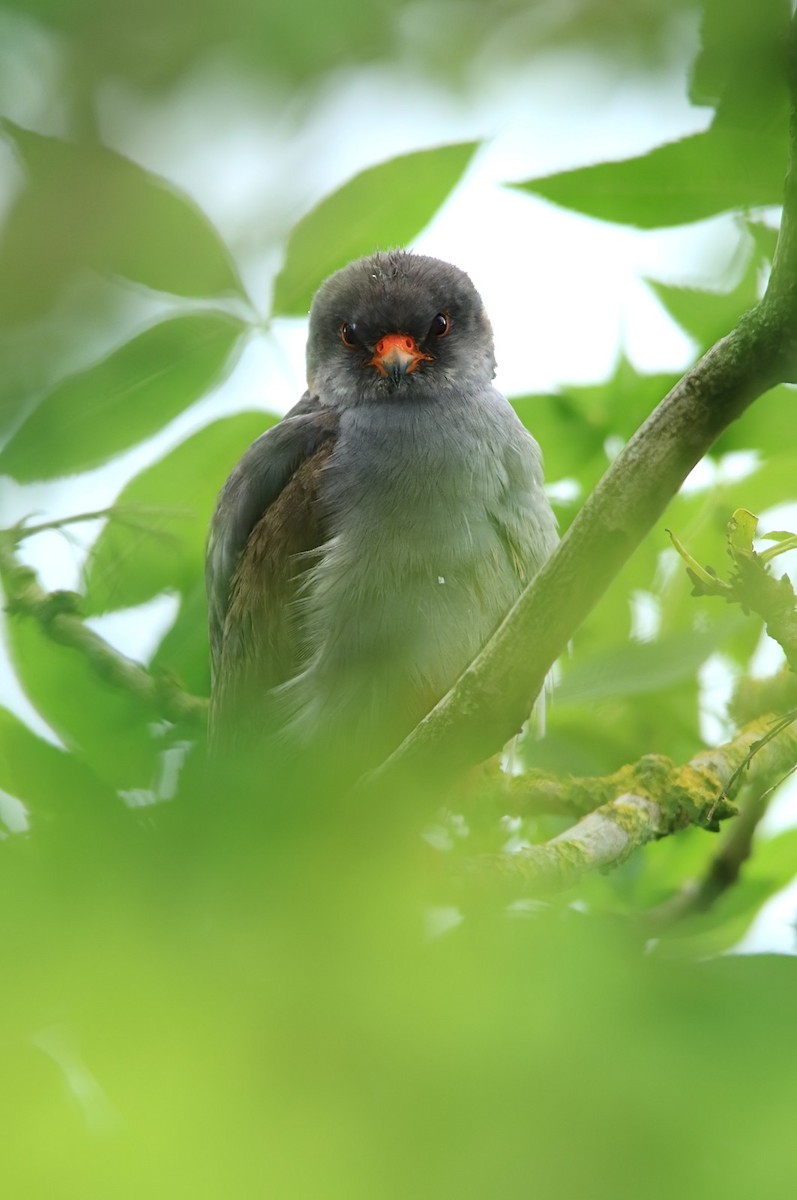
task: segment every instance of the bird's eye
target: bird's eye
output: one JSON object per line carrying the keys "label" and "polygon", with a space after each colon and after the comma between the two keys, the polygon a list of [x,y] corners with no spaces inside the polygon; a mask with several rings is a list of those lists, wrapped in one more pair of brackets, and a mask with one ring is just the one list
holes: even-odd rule
{"label": "bird's eye", "polygon": [[344,322],[340,327],[340,336],[343,343],[349,348],[356,348],[356,343],[355,330],[352,324]]}
{"label": "bird's eye", "polygon": [[449,318],[445,313],[441,312],[434,317],[430,327],[430,333],[438,338],[442,338],[449,332],[450,324]]}

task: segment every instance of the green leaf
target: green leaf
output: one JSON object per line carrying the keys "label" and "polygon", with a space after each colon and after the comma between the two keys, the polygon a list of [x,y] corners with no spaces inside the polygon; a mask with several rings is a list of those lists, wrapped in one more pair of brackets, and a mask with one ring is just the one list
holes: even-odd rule
{"label": "green leaf", "polygon": [[[775,460],[790,461],[794,471],[796,461],[794,439],[783,434],[792,426],[797,395],[793,386],[781,385],[768,392],[726,429],[715,445],[714,450],[717,454],[746,449],[759,449],[767,466],[766,474],[770,472]],[[760,512],[764,506],[779,502],[773,486],[774,480],[760,479],[761,471],[752,482],[757,491],[763,490],[770,498],[765,501],[758,500],[747,503],[746,496],[751,480],[745,480],[737,486],[737,495],[741,492],[745,507]],[[782,490],[781,501],[795,494],[795,473],[789,480],[788,471],[779,470],[777,484]]]}
{"label": "green leaf", "polygon": [[363,171],[322,201],[296,224],[289,241],[284,264],[276,280],[273,307],[275,314],[300,315],[307,312],[316,289],[332,273],[353,260],[376,250],[406,245],[427,225],[462,176],[479,143],[467,142],[407,154]]}
{"label": "green leaf", "polygon": [[781,203],[786,160],[786,132],[757,132],[713,128],[624,161],[597,164],[511,185],[542,197],[568,209],[611,222],[649,229],[694,222],[729,210]]}
{"label": "green leaf", "polygon": [[763,533],[759,535],[762,540],[777,542],[790,541],[796,536],[793,532],[777,530],[767,533]]}
{"label": "green leaf", "polygon": [[0,789],[23,802],[31,815],[35,827],[37,819],[50,819],[74,815],[75,808],[88,809],[96,816],[98,806],[120,803],[114,793],[75,757],[37,736],[7,709],[0,707]]}
{"label": "green leaf", "polygon": [[20,613],[10,619],[7,626],[8,645],[17,675],[26,694],[38,712],[75,755],[106,783],[115,788],[145,788],[151,786],[156,770],[158,746],[153,740],[149,727],[153,719],[153,712],[134,697],[99,678],[85,655],[76,649],[55,643],[32,617]]}
{"label": "green leaf", "polygon": [[82,266],[116,274],[158,290],[186,296],[243,295],[243,290],[229,253],[214,228],[193,202],[168,183],[119,154],[99,145],[82,145],[40,135],[3,119],[0,129],[11,140],[28,175],[28,187],[21,193],[6,223],[0,247],[0,319],[19,321],[46,309],[70,277]]}
{"label": "green leaf", "polygon": [[742,315],[754,306],[758,299],[758,282],[762,256],[757,252],[748,255],[746,267],[737,285],[730,291],[711,291],[673,286],[648,279],[647,282],[672,318],[696,341],[701,349],[707,349],[734,327]]}
{"label": "green leaf", "polygon": [[747,221],[746,228],[753,238],[760,255],[769,263],[773,261],[779,235],[779,231],[761,222]]}
{"label": "green leaf", "polygon": [[23,482],[72,474],[98,465],[154,433],[199,398],[222,377],[241,334],[242,323],[226,314],[201,313],[173,318],[155,325],[88,369],[64,380],[46,395],[0,453],[0,470]]}
{"label": "green leaf", "polygon": [[608,467],[608,459],[605,447],[607,439],[619,437],[625,440],[631,435],[675,383],[677,377],[668,375],[642,375],[621,355],[612,376],[605,382],[595,385],[563,385],[560,395],[542,395],[513,398],[512,403],[521,420],[539,441],[544,453],[546,479],[550,481],[573,477],[580,483],[586,495]]}
{"label": "green leaf", "polygon": [[131,480],[118,497],[117,504],[131,511],[142,510],[134,525],[111,520],[105,527],[91,552],[85,582],[85,609],[89,614],[137,605],[169,589],[187,594],[202,577],[207,529],[219,491],[234,464],[255,438],[279,419],[275,416],[258,411],[242,413],[216,422],[199,431],[159,461]]}
{"label": "green leaf", "polygon": [[701,49],[692,71],[689,93],[691,101],[697,105],[710,104],[717,107],[717,118],[726,124],[759,131],[785,119],[787,111],[787,50],[790,10],[789,0],[760,0],[755,4],[730,4],[725,0],[702,0]]}
{"label": "green leaf", "polygon": [[771,839],[755,838],[751,859],[743,865],[739,881],[723,893],[707,912],[694,914],[682,920],[668,931],[665,943],[665,952],[677,951],[694,958],[720,954],[739,942],[751,925],[763,904],[792,881],[797,873],[797,830],[791,829]]}
{"label": "green leaf", "polygon": [[599,700],[660,692],[692,677],[700,666],[745,619],[737,617],[728,618],[705,631],[685,631],[645,643],[628,641],[602,650],[583,660],[566,673],[555,692],[557,704],[591,704]]}
{"label": "green leaf", "polygon": [[184,687],[193,695],[208,695],[210,690],[210,667],[208,637],[208,614],[204,578],[199,578],[183,595],[179,613],[173,625],[165,635],[151,663],[151,670],[166,672],[179,679]]}

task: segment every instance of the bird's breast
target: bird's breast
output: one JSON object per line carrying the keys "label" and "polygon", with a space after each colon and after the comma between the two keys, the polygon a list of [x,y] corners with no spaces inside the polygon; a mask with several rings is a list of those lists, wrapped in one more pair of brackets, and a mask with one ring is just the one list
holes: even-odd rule
{"label": "bird's breast", "polygon": [[475,652],[516,595],[520,582],[497,536],[493,518],[507,487],[501,440],[482,413],[453,415],[429,407],[394,406],[376,413],[355,410],[343,415],[336,449],[325,466],[320,495],[330,536],[309,576],[303,602],[311,657],[335,654],[350,661],[358,657],[399,664],[412,671],[446,676]]}
{"label": "bird's breast", "polygon": [[[352,410],[342,413],[338,440],[324,467],[319,492],[327,537],[303,583],[298,612],[306,654],[304,669],[285,690],[299,727],[311,729],[356,713],[356,722],[389,712],[396,716],[394,732],[411,728],[474,657],[540,562],[534,557],[533,528],[522,505],[533,506],[534,486],[513,490],[506,463],[525,435],[508,405],[491,407],[487,397],[484,405],[463,406],[456,414],[442,408],[392,405],[378,411]],[[518,529],[529,528],[509,550],[503,533],[513,522]],[[539,467],[530,438],[526,466],[531,480]]]}

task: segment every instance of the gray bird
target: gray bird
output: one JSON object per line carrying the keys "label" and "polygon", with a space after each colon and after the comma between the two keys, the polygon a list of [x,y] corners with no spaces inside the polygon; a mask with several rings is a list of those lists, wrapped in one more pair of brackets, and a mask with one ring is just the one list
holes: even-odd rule
{"label": "gray bird", "polygon": [[476,654],[557,543],[555,520],[545,494],[539,446],[492,383],[495,367],[492,331],[480,297],[465,272],[434,258],[398,251],[358,259],[326,280],[313,299],[307,348],[307,392],[285,418],[253,443],[223,486],[211,526],[206,565],[212,671],[211,738],[228,746],[278,729],[301,745],[323,735],[350,746],[363,763],[374,763],[400,741],[447,690]]}

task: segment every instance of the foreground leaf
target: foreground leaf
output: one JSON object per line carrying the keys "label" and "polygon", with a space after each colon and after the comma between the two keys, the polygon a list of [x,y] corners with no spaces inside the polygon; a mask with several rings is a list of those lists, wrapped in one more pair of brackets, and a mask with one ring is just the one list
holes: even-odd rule
{"label": "foreground leaf", "polygon": [[74,756],[37,736],[10,711],[0,706],[0,789],[25,803],[34,829],[39,821],[62,818],[69,820],[78,808],[83,812],[89,810],[93,818],[99,817],[99,807],[119,803],[113,793]]}
{"label": "foreground leaf", "polygon": [[131,695],[100,679],[84,655],[76,649],[54,643],[33,617],[19,615],[9,620],[7,633],[10,652],[17,675],[28,698],[42,717],[59,736],[73,755],[112,788],[148,788],[156,775],[158,745],[154,743],[149,729],[153,713]]}

